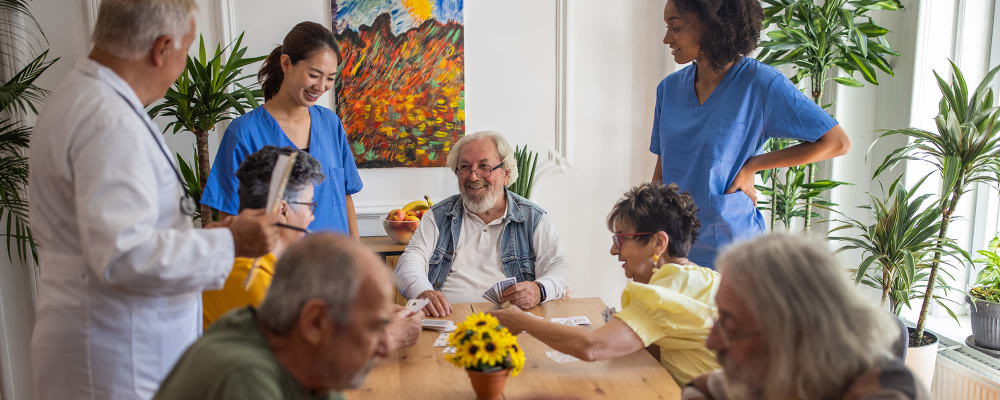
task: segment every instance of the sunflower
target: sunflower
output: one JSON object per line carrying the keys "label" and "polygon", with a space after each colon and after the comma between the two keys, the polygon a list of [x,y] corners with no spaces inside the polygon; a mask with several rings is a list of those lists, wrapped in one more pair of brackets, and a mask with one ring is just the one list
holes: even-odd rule
{"label": "sunflower", "polygon": [[493,329],[499,326],[499,321],[494,316],[478,312],[480,313],[473,314],[466,318],[463,324],[466,328],[478,331],[489,330]]}
{"label": "sunflower", "polygon": [[499,363],[503,363],[505,355],[507,354],[507,347],[503,345],[500,341],[483,341],[484,345],[480,352],[483,356],[483,362],[493,366]]}
{"label": "sunflower", "polygon": [[508,356],[509,354],[512,370],[512,375],[516,376],[520,373],[523,368],[525,364],[526,358],[523,352],[519,346],[515,341],[509,345],[508,350]]}
{"label": "sunflower", "polygon": [[482,341],[476,340],[468,340],[457,350],[456,354],[460,356],[462,363],[465,368],[471,368],[477,365],[480,361],[484,361],[484,355],[482,351],[485,345]]}

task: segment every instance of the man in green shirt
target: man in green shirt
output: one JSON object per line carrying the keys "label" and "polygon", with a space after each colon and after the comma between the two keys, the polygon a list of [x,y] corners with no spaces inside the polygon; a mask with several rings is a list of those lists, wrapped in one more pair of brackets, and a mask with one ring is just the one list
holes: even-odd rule
{"label": "man in green shirt", "polygon": [[390,346],[386,328],[393,316],[391,278],[386,267],[373,253],[348,237],[335,234],[316,234],[308,236],[288,248],[277,264],[270,289],[259,309],[248,307],[226,314],[211,326],[183,355],[160,387],[154,399],[342,399],[339,391],[359,387],[376,360],[387,355]]}

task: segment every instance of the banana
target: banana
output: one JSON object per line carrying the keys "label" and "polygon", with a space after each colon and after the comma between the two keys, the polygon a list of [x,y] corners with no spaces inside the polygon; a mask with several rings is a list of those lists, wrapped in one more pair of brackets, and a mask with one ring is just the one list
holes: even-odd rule
{"label": "banana", "polygon": [[428,206],[429,207],[433,205],[429,197],[429,195],[424,195],[424,198]]}
{"label": "banana", "polygon": [[402,209],[404,212],[411,211],[424,210],[429,209],[428,203],[424,200],[417,200],[409,203],[405,205]]}

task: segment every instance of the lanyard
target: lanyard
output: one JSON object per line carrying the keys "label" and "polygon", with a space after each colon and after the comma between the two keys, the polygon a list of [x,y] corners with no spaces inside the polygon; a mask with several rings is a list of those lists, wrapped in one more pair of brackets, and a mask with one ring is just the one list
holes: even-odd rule
{"label": "lanyard", "polygon": [[156,133],[145,120],[143,115],[133,106],[126,96],[116,89],[112,87],[119,96],[124,100],[126,104],[139,118],[146,127],[152,139],[174,173],[177,180],[184,193],[180,200],[179,208],[181,213],[188,216],[194,216],[197,210],[197,206],[193,198],[188,192],[185,187],[185,183],[179,171],[157,138]]}

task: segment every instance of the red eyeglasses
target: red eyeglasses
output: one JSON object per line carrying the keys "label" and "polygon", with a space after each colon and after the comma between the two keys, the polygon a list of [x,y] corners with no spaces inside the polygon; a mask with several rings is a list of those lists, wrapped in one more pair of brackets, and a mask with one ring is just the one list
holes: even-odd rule
{"label": "red eyeglasses", "polygon": [[638,232],[634,233],[612,233],[612,240],[615,246],[620,248],[623,238],[630,238],[637,237],[646,236],[654,234],[654,232]]}

